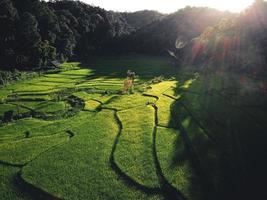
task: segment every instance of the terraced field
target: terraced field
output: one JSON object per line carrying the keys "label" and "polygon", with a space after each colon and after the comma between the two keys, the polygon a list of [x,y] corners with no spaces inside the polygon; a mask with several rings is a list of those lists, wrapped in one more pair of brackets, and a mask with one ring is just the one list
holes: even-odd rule
{"label": "terraced field", "polygon": [[[1,120],[0,133],[0,199],[138,199],[222,199],[231,192],[230,189],[239,189],[240,181],[251,158],[244,158],[245,145],[252,144],[248,137],[252,128],[258,130],[260,139],[264,124],[263,120],[248,114],[252,110],[244,110],[235,98],[232,103],[226,100],[220,90],[221,85],[215,84],[207,91],[202,77],[198,74],[189,74],[178,72],[167,58],[136,56],[135,57],[107,58],[97,58],[88,62],[63,64],[61,72],[47,74],[31,80],[16,83],[1,89],[0,116]],[[135,82],[134,92],[122,93],[123,83],[128,69],[136,72],[139,76]],[[250,120],[259,120],[259,126],[251,127]],[[230,121],[227,112],[236,109]],[[246,125],[238,125],[241,116]],[[221,128],[228,124],[228,132]],[[231,180],[231,186],[224,185]],[[154,78],[162,75],[166,78]],[[230,130],[235,125],[235,132]],[[220,80],[216,76],[216,83]],[[260,150],[256,148],[254,153]]]}

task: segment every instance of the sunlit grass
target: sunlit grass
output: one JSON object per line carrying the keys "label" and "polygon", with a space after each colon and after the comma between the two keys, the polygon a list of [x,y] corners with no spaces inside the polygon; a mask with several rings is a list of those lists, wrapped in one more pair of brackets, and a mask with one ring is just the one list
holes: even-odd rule
{"label": "sunlit grass", "polygon": [[138,93],[134,94],[127,94],[119,96],[113,98],[111,102],[105,105],[106,107],[113,108],[120,110],[124,109],[137,107],[142,106],[144,106],[143,107],[147,105],[147,103],[152,102],[154,99],[150,97],[143,96],[142,94]]}
{"label": "sunlit grass", "polygon": [[25,138],[25,132],[27,131],[31,131],[31,129],[33,129],[37,127],[43,127],[48,125],[52,123],[52,122],[35,119],[21,119],[8,124],[5,126],[0,127],[0,141],[3,141],[8,139],[10,140],[14,139],[18,139]]}
{"label": "sunlit grass", "polygon": [[102,198],[111,199],[158,199],[157,196],[148,196],[136,190],[129,191],[129,188],[122,182],[117,179],[117,175],[112,171],[109,165],[109,155],[115,138],[118,132],[118,127],[111,111],[102,111],[96,115],[94,113],[86,112],[81,113],[71,120],[75,125],[71,129],[76,135],[71,141],[60,147],[40,156],[33,162],[23,168],[23,178],[29,182],[61,198],[67,199],[85,199],[89,198],[96,199]]}
{"label": "sunlit grass", "polygon": [[1,151],[0,152],[0,160],[7,163],[12,164],[18,165],[19,164],[24,164],[30,161],[43,152],[56,145],[61,144],[68,141],[68,137],[66,133],[63,134],[59,134],[50,136],[38,137],[27,138],[12,142],[5,143],[1,145],[0,146]]}
{"label": "sunlit grass", "polygon": [[93,100],[89,100],[85,102],[85,105],[84,110],[91,111],[95,111],[101,104],[98,102]]}
{"label": "sunlit grass", "polygon": [[127,110],[118,112],[119,118],[121,119],[123,128],[115,154],[115,160],[120,168],[133,179],[139,183],[148,186],[158,186],[158,182],[153,161],[152,152],[152,134],[154,122],[154,115],[153,108],[144,106],[144,107]]}
{"label": "sunlit grass", "polygon": [[70,108],[70,105],[65,102],[61,101],[57,102],[50,101],[46,101],[46,102],[39,103],[35,108],[35,111],[39,112],[48,113],[56,112],[66,110]]}
{"label": "sunlit grass", "polygon": [[[130,187],[122,181],[116,172],[110,167],[109,158],[113,144],[118,133],[118,123],[114,116],[115,111],[106,109],[119,110],[118,114],[123,125],[123,129],[115,154],[115,161],[123,172],[135,181],[145,186],[154,187],[159,187],[158,177],[155,170],[152,149],[152,133],[154,125],[154,109],[146,104],[156,102],[156,98],[144,96],[139,92],[138,87],[156,76],[164,75],[169,76],[172,71],[167,58],[139,56],[132,58],[126,56],[119,61],[113,58],[103,58],[97,61],[97,65],[78,63],[64,63],[58,73],[53,72],[42,76],[8,86],[0,93],[0,97],[15,104],[20,105],[20,112],[22,112],[22,105],[26,107],[45,116],[52,116],[64,111],[72,112],[72,107],[67,103],[67,99],[73,95],[79,98],[76,103],[85,103],[84,111],[80,107],[74,115],[59,117],[55,120],[42,120],[33,118],[17,119],[0,127],[0,160],[12,164],[24,164],[29,162],[22,170],[22,177],[28,182],[49,193],[64,199],[122,199],[162,199],[161,195],[148,195]],[[134,70],[139,77],[135,80],[136,86],[133,94],[120,94],[123,88],[123,82],[129,69]],[[6,199],[10,198],[14,199],[19,198],[16,193],[10,194],[13,189],[7,179],[12,178],[18,170],[9,171],[2,182],[3,186],[3,197]],[[170,101],[165,109],[164,102],[159,102],[159,109],[165,117],[164,121],[165,125],[169,119]],[[161,93],[173,84],[171,80],[166,83],[162,82],[159,86]],[[4,104],[2,112],[8,109],[18,107],[15,105]],[[71,139],[68,131],[72,131],[74,135]],[[57,99],[58,95],[62,95],[61,99]],[[80,68],[81,65],[88,68]]]}
{"label": "sunlit grass", "polygon": [[156,145],[158,158],[164,174],[168,181],[190,199],[198,199],[199,194],[198,194],[201,190],[200,182],[197,182],[197,177],[193,169],[190,161],[190,157],[186,149],[185,143],[178,130],[172,129],[168,129],[159,127],[157,133]]}

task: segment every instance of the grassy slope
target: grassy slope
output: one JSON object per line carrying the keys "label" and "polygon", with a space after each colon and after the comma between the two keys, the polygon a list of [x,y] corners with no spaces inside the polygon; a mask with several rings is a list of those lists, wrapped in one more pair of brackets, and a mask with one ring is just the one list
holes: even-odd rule
{"label": "grassy slope", "polygon": [[[154,124],[154,111],[150,105],[155,103],[158,108],[158,124],[162,127],[157,127],[156,142],[157,155],[164,176],[170,184],[177,188],[190,199],[213,199],[224,198],[242,188],[243,177],[256,183],[264,180],[265,168],[264,164],[257,168],[256,163],[264,157],[266,136],[266,117],[264,99],[256,93],[257,102],[251,92],[255,92],[253,85],[258,85],[257,81],[251,81],[247,86],[240,89],[240,83],[236,83],[237,77],[227,78],[213,74],[208,78],[202,74],[197,78],[192,74],[180,74],[175,81],[164,81],[154,85],[144,93],[157,96],[158,98],[144,96],[140,93],[120,95],[109,94],[110,91],[121,90],[126,71],[130,68],[140,76],[136,82],[139,88],[156,76],[163,75],[167,77],[174,74],[175,70],[170,66],[168,59],[142,56],[120,57],[92,58],[89,62],[82,62],[80,65],[91,69],[79,69],[78,63],[64,64],[68,70],[55,74],[51,74],[31,80],[11,85],[0,91],[0,97],[13,102],[38,110],[43,113],[65,109],[65,105],[70,106],[64,97],[54,104],[50,104],[57,96],[55,92],[67,89],[68,95],[74,95],[85,102],[85,108],[80,109],[72,118],[67,117],[52,121],[37,119],[21,119],[0,127],[0,145],[4,147],[0,149],[1,160],[18,159],[17,163],[27,161],[39,156],[23,168],[23,178],[50,193],[66,199],[157,199],[163,197],[159,196],[148,195],[133,188],[123,182],[120,176],[113,171],[109,164],[109,158],[113,144],[118,132],[117,121],[114,117],[114,109],[118,110],[118,114],[123,127],[115,153],[115,161],[122,171],[135,181],[146,186],[158,186],[158,180],[155,172],[152,154],[152,132]],[[13,186],[12,179],[19,168],[3,166],[1,185],[2,192],[4,199],[24,199]],[[51,149],[43,154],[39,154],[54,142],[48,142],[60,132],[65,134],[66,129],[75,133],[74,137],[59,147]],[[8,151],[11,155],[10,149],[18,144],[22,150],[24,141],[32,141],[31,146],[38,143],[45,148],[30,148],[25,157],[13,149],[14,157],[6,156]],[[0,104],[3,109],[15,109],[10,104]],[[30,138],[25,140],[26,132],[29,132]],[[19,95],[17,99],[13,99],[15,94]],[[47,105],[40,109],[40,104]],[[51,138],[46,141],[41,138]]]}
{"label": "grassy slope", "polygon": [[[157,196],[148,196],[144,193],[130,188],[121,181],[117,181],[117,176],[110,168],[108,162],[109,155],[118,129],[113,117],[113,111],[101,111],[99,114],[95,113],[83,112],[72,118],[53,121],[46,121],[35,119],[22,119],[2,127],[0,131],[0,140],[3,147],[1,151],[3,158],[0,160],[21,164],[31,161],[23,170],[23,178],[37,186],[55,195],[69,199],[85,199],[89,197],[96,199],[148,199],[157,199],[161,197]],[[2,98],[45,114],[63,109],[64,103],[56,102],[50,105],[49,101],[56,97],[55,92],[70,88],[71,89],[87,88],[112,89],[121,89],[126,69],[133,68],[140,73],[141,78],[135,81],[139,84],[157,75],[161,75],[164,68],[168,67],[168,60],[164,58],[157,58],[139,57],[135,59],[126,58],[123,62],[125,66],[117,68],[117,59],[111,60],[100,65],[106,68],[99,71],[93,69],[80,69],[76,67],[78,63],[72,64],[76,69],[61,72],[57,74],[50,74],[27,81],[14,84],[7,87],[1,91]],[[121,97],[121,101],[116,99],[115,95],[92,94],[74,91],[74,95],[82,99],[89,104],[89,110],[95,110],[94,104],[99,105],[98,101],[106,104],[117,109],[127,109],[134,103],[137,107],[143,106],[152,99],[137,94]],[[54,144],[61,141],[61,138],[55,139],[57,133],[61,131],[71,130],[75,133],[75,137],[65,144],[53,149]],[[13,188],[11,179],[9,182],[3,181],[3,197],[6,199],[11,199],[8,194]],[[147,132],[147,142],[143,143],[143,148],[148,148],[144,151],[148,153],[149,147],[144,144],[151,142],[151,133],[152,119],[151,125],[140,128]],[[137,169],[142,166],[146,158],[144,155],[137,166]],[[136,120],[137,124],[145,115],[141,114]],[[110,69],[120,72],[114,74],[109,72]],[[24,139],[27,134],[31,135],[29,139]],[[153,172],[153,170],[148,170],[146,175],[150,176],[149,172]],[[147,114],[148,119],[154,115]],[[56,172],[59,176],[58,178],[54,178]],[[154,165],[151,160],[148,166]],[[13,167],[5,167],[11,171]],[[134,170],[137,176],[139,177],[138,171]],[[77,182],[82,183],[76,188]],[[11,178],[6,171],[4,174]],[[6,156],[11,153],[15,156]],[[157,184],[157,180],[151,182]],[[19,170],[17,168],[13,175]],[[150,181],[145,178],[144,181]],[[67,64],[65,67],[70,68]],[[76,163],[75,167],[72,163]],[[44,154],[39,154],[44,151]]]}
{"label": "grassy slope", "polygon": [[198,196],[200,196],[201,187],[199,182],[197,182],[197,177],[191,164],[186,148],[183,138],[181,136],[179,131],[174,129],[169,129],[160,127],[157,132],[157,136],[156,143],[158,157],[162,168],[163,173],[171,184],[177,188],[186,196],[190,199],[198,199]]}
{"label": "grassy slope", "polygon": [[41,153],[46,151],[53,147],[68,141],[68,137],[67,134],[58,134],[56,135],[39,137],[27,138],[18,141],[6,143],[0,145],[1,150],[0,155],[0,160],[7,163],[12,164],[18,165],[21,164],[25,164],[30,161],[34,159],[36,157]]}
{"label": "grassy slope", "polygon": [[115,161],[118,163],[119,167],[136,181],[141,184],[149,187],[153,187],[158,186],[158,182],[153,161],[152,153],[151,149],[152,145],[152,134],[154,122],[153,115],[153,109],[149,107],[145,107],[135,108],[118,112],[118,115],[122,122],[123,129],[122,134],[115,153]]}
{"label": "grassy slope", "polygon": [[14,184],[14,180],[16,176],[20,169],[21,168],[8,166],[1,164],[0,165],[0,189],[1,187],[0,193],[0,197],[1,199],[10,200],[29,200],[33,199],[29,196],[27,196],[19,191],[17,187]]}
{"label": "grassy slope", "polygon": [[59,197],[66,199],[86,199],[90,197],[90,199],[138,199],[149,198],[145,195],[135,190],[129,192],[129,188],[120,181],[117,180],[117,175],[110,169],[108,160],[109,158],[111,148],[118,131],[118,128],[113,117],[113,111],[103,111],[98,114],[83,112],[76,117],[75,121],[76,127],[72,129],[77,135],[72,141],[60,147],[41,156],[35,161],[26,166],[23,170],[23,178],[30,182]]}

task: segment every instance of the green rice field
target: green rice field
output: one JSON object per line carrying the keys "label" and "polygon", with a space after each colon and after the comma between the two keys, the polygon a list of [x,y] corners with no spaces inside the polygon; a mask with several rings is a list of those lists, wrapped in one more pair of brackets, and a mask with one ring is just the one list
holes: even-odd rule
{"label": "green rice field", "polygon": [[[149,199],[154,200],[165,199],[192,200],[211,199],[227,199],[229,194],[242,188],[242,179],[253,180],[260,180],[261,174],[265,172],[266,166],[257,167],[253,164],[264,157],[267,122],[264,99],[253,99],[245,90],[240,92],[240,88],[235,82],[235,77],[227,79],[217,74],[207,78],[201,72],[189,73],[184,69],[176,69],[169,58],[136,55],[134,56],[108,57],[97,57],[81,62],[63,63],[59,72],[51,72],[32,79],[18,82],[0,89],[0,200],[61,199],[69,200],[80,199],[114,199],[123,200]],[[132,70],[138,75],[133,90],[126,92],[122,92],[127,70]],[[251,84],[258,85],[257,80]]]}

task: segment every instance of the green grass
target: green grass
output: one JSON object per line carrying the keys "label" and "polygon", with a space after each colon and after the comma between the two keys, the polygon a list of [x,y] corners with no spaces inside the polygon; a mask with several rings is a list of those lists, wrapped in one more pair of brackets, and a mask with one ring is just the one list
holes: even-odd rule
{"label": "green grass", "polygon": [[[28,182],[43,190],[62,198],[69,199],[162,199],[161,195],[150,195],[130,187],[122,181],[117,173],[110,168],[109,158],[113,144],[118,133],[118,125],[114,115],[114,111],[102,109],[97,112],[85,112],[94,111],[99,107],[121,110],[118,114],[120,115],[124,128],[115,156],[116,162],[126,174],[134,180],[146,186],[158,186],[158,179],[156,175],[152,154],[152,132],[154,124],[154,110],[149,106],[145,106],[149,102],[155,102],[154,98],[146,97],[139,93],[120,95],[110,95],[109,91],[120,92],[123,87],[123,82],[126,77],[126,70],[131,69],[140,76],[135,80],[137,92],[143,83],[159,75],[169,76],[173,70],[169,65],[169,60],[165,58],[142,56],[131,57],[123,56],[119,60],[109,57],[102,57],[100,61],[95,58],[86,63],[63,63],[58,73],[52,72],[42,76],[10,85],[0,91],[1,98],[9,102],[46,114],[56,114],[71,108],[63,101],[58,101],[56,92],[64,99],[73,94],[85,102],[84,111],[80,111],[74,116],[51,121],[32,118],[16,120],[0,127],[0,161],[12,164],[27,164],[22,169],[22,177]],[[3,186],[2,195],[5,199],[31,199],[17,192],[11,180],[20,169],[9,166],[3,171],[5,178],[0,180]],[[8,104],[1,104],[3,113],[8,109],[18,107]],[[71,130],[75,135],[70,140],[66,130]],[[84,65],[88,68],[79,68]],[[127,140],[132,144],[127,145]]]}
{"label": "green grass", "polygon": [[87,92],[81,91],[82,92],[77,92],[73,93],[73,95],[78,97],[79,98],[84,100],[85,101],[91,100],[93,98],[97,98],[101,96],[101,94],[88,94]]}
{"label": "green grass", "polygon": [[138,191],[134,190],[129,191],[129,189],[122,181],[118,180],[117,176],[111,169],[109,165],[109,157],[112,146],[118,131],[118,127],[111,111],[102,111],[97,114],[87,112],[83,112],[79,114],[74,118],[70,120],[75,124],[72,131],[77,134],[71,141],[38,157],[35,161],[23,168],[23,178],[33,184],[52,194],[65,199],[144,199],[158,199],[158,196],[148,196]]}
{"label": "green grass", "polygon": [[[16,104],[20,105],[20,114],[32,109],[49,117],[44,120],[34,118],[15,119],[0,126],[0,161],[12,164],[27,164],[21,168],[0,164],[0,194],[2,199],[32,199],[19,192],[13,181],[16,174],[21,170],[23,179],[38,188],[64,199],[163,199],[163,194],[153,195],[132,187],[130,179],[146,187],[161,187],[156,171],[153,150],[153,129],[155,125],[155,111],[152,105],[158,106],[158,124],[156,136],[156,152],[162,172],[167,181],[190,199],[196,200],[225,198],[239,190],[244,190],[242,182],[243,177],[261,188],[265,181],[266,165],[258,163],[265,158],[266,146],[266,115],[265,96],[256,90],[262,83],[258,80],[247,79],[247,84],[238,82],[241,78],[231,73],[226,75],[194,73],[172,68],[169,58],[134,55],[116,57],[94,57],[80,63],[64,63],[59,70],[32,79],[15,83],[0,90],[0,117],[8,110],[17,110]],[[127,70],[135,71],[138,76],[133,94],[121,94]],[[114,154],[114,161],[120,170],[111,167],[110,156],[115,143],[117,144]],[[122,131],[118,139],[119,128],[118,119],[114,116],[116,111],[122,126]],[[84,101],[85,107],[67,103],[70,98],[78,104]],[[153,84],[157,76],[165,76],[162,82]],[[144,94],[153,95],[157,97],[145,96]],[[125,181],[122,173],[128,177]],[[50,116],[57,116],[54,121]],[[72,132],[74,137],[69,137]]]}
{"label": "green grass", "polygon": [[142,94],[138,93],[134,94],[129,94],[114,96],[111,100],[111,102],[105,105],[105,107],[112,108],[119,110],[127,109],[137,107],[143,107],[149,102],[153,102],[154,99],[150,97],[143,96]]}
{"label": "green grass", "polygon": [[23,93],[25,94],[20,94],[19,96],[19,100],[22,101],[28,101],[26,100],[32,101],[30,100],[35,101],[48,101],[52,100],[52,99],[51,95],[47,94],[29,93]]}
{"label": "green grass", "polygon": [[46,113],[50,113],[66,110],[70,108],[70,105],[65,102],[61,101],[57,102],[50,101],[46,101],[46,102],[39,103],[35,108],[35,111],[40,112]]}
{"label": "green grass", "polygon": [[134,180],[139,183],[146,186],[152,187],[158,186],[158,182],[153,161],[152,152],[152,134],[154,123],[154,111],[152,107],[145,107],[135,108],[118,112],[118,115],[122,123],[123,128],[115,154],[115,160],[120,168]]}
{"label": "green grass", "polygon": [[2,100],[6,98],[7,98],[8,94],[10,94],[11,90],[8,90],[10,89],[0,87],[0,100]]}
{"label": "green grass", "polygon": [[101,104],[98,102],[93,100],[89,100],[85,102],[85,105],[84,110],[91,111],[95,111]]}
{"label": "green grass", "polygon": [[198,178],[193,169],[188,155],[184,141],[180,134],[179,130],[163,128],[159,127],[157,132],[156,141],[156,145],[158,158],[164,175],[171,184],[182,192],[187,198],[192,199],[199,199],[201,189],[200,182],[197,181],[197,177]]}
{"label": "green grass", "polygon": [[88,69],[77,69],[75,70],[70,70],[60,73],[63,75],[67,75],[66,79],[67,77],[67,79],[75,77],[74,78],[76,77],[74,76],[78,77],[85,77],[92,74],[92,70]]}
{"label": "green grass", "polygon": [[3,143],[5,144],[0,145],[1,150],[0,153],[0,160],[7,163],[15,165],[22,165],[27,163],[35,158],[40,154],[50,149],[50,148],[58,145],[68,141],[68,137],[66,133],[64,134],[60,134],[49,136],[37,137],[27,138],[13,142]]}
{"label": "green grass", "polygon": [[79,88],[89,88],[101,90],[110,90],[108,91],[114,90],[112,91],[117,90],[122,90],[123,88],[122,84],[120,85],[107,84],[103,85],[105,84],[89,83],[83,83],[76,86]]}
{"label": "green grass", "polygon": [[160,96],[160,97],[156,104],[157,104],[158,110],[158,122],[160,126],[171,127],[175,127],[175,126],[177,122],[175,123],[176,122],[172,120],[171,111],[172,113],[172,105],[174,102],[174,100],[165,96]]}
{"label": "green grass", "polygon": [[158,122],[160,126],[169,127],[175,127],[175,121],[172,120],[171,112],[173,111],[172,106],[175,101],[175,100],[169,97],[167,97],[163,94],[166,94],[175,96],[174,93],[174,88],[178,83],[175,81],[164,81],[159,83],[158,83],[151,86],[151,87],[152,88],[145,92],[146,94],[153,95],[158,97],[156,104],[158,108]]}
{"label": "green grass", "polygon": [[167,91],[174,87],[177,83],[176,81],[164,81],[159,83],[158,83],[151,86],[151,89],[150,89],[145,93],[149,94],[159,96],[163,94]]}
{"label": "green grass", "polygon": [[80,69],[79,68],[80,63],[78,62],[64,62],[66,63],[62,63],[60,66],[60,69],[63,71],[76,69]]}
{"label": "green grass", "polygon": [[10,200],[28,200],[32,199],[31,197],[27,196],[20,191],[14,184],[14,180],[16,176],[20,169],[19,167],[14,167],[1,164],[0,165],[0,186],[1,190],[0,191],[0,195],[1,199]]}
{"label": "green grass", "polygon": [[31,131],[31,129],[34,129],[38,127],[44,127],[54,122],[45,121],[36,119],[21,119],[23,120],[18,120],[1,127],[0,128],[0,142],[9,139],[9,140],[16,139],[20,139],[25,137],[25,132],[27,131]]}
{"label": "green grass", "polygon": [[19,107],[19,109],[16,105],[10,104],[0,104],[0,118],[4,116],[5,112],[10,111],[10,110],[14,111],[15,114],[19,113],[18,112],[18,110],[20,114],[24,113],[29,111],[29,110]]}

